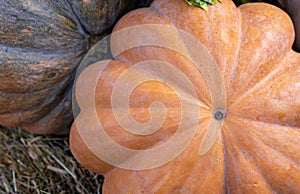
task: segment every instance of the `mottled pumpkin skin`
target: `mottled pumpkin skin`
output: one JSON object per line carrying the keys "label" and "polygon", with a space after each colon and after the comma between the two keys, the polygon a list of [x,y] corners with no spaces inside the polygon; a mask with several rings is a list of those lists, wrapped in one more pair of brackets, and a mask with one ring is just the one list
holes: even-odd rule
{"label": "mottled pumpkin skin", "polygon": [[2,1],[0,5],[0,111],[0,125],[9,126],[19,126],[35,133],[47,134],[52,133],[63,133],[67,131],[72,121],[73,117],[71,109],[71,93],[74,75],[76,68],[85,54],[91,46],[90,40],[102,34],[112,26],[121,14],[137,5],[138,0],[131,1],[127,0],[116,0],[112,1],[106,0],[62,0],[58,1],[46,0],[11,0],[7,1]]}
{"label": "mottled pumpkin skin", "polygon": [[[171,24],[193,35],[205,45],[215,59],[223,76],[227,94],[227,115],[219,138],[209,152],[202,156],[198,153],[201,140],[211,117],[211,110],[200,108],[201,117],[196,135],[186,150],[174,160],[161,167],[142,171],[136,171],[120,169],[105,163],[90,150],[81,137],[75,121],[72,127],[70,137],[71,148],[74,155],[81,164],[92,171],[106,175],[102,193],[112,194],[117,193],[217,193],[300,193],[300,58],[300,54],[292,50],[292,46],[294,39],[294,30],[292,22],[287,14],[278,8],[264,3],[245,4],[237,8],[231,0],[222,0],[221,4],[210,6],[207,12],[197,8],[188,6],[183,0],[155,0],[150,8],[139,9],[131,12],[122,18],[115,27],[115,31],[131,26],[141,24]],[[116,80],[130,65],[145,60],[155,59],[170,62],[181,70],[190,78],[193,83],[203,84],[203,78],[193,65],[180,55],[176,55],[169,49],[148,46],[141,48],[131,49],[116,57],[107,68],[97,84],[95,101],[97,114],[108,135],[121,145],[134,149],[145,149],[151,147],[160,141],[159,133],[145,138],[128,134],[120,128],[111,111],[110,97],[113,84]],[[136,108],[147,108],[151,100],[158,98],[164,103],[174,109],[172,124],[162,126],[160,135],[171,137],[178,121],[179,113],[178,100],[172,91],[165,87],[153,82],[137,88],[131,99],[132,115],[136,120],[141,121],[149,119],[149,115],[135,112]],[[210,96],[207,87],[203,87],[196,90],[200,101],[210,107]],[[95,123],[89,122],[89,116],[86,116],[86,128],[92,135],[96,134]],[[89,111],[83,104],[85,97],[77,95],[77,100],[81,102],[81,111]],[[149,97],[150,91],[153,97]]]}

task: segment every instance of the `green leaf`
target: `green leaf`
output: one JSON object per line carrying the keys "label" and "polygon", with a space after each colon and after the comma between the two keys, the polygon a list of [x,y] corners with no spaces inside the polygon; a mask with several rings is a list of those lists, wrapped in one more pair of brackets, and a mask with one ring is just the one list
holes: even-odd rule
{"label": "green leaf", "polygon": [[213,4],[214,2],[214,0],[202,0],[208,3]]}
{"label": "green leaf", "polygon": [[208,5],[211,4],[209,5],[214,5],[222,2],[219,0],[185,0],[190,6],[194,6],[199,7],[207,11],[208,9]]}

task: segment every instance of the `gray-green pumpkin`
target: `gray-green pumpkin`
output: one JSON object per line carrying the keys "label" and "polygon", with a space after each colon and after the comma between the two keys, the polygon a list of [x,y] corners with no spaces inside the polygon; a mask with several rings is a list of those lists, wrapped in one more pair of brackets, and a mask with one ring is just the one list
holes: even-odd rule
{"label": "gray-green pumpkin", "polygon": [[71,93],[74,75],[77,67],[95,39],[112,27],[120,15],[137,5],[141,1],[135,0],[63,0],[56,1],[50,0],[6,0],[1,2],[0,7],[0,125],[16,127],[17,126],[22,127],[32,132],[41,134],[60,133],[64,133],[68,128],[73,119],[71,104]]}

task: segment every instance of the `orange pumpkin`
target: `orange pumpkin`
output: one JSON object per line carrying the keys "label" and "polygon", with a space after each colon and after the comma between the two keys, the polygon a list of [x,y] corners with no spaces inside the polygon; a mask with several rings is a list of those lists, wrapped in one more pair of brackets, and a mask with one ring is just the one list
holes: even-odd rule
{"label": "orange pumpkin", "polygon": [[[128,39],[122,40],[113,35],[111,41],[112,53],[116,55],[114,60],[101,62],[90,66],[83,71],[77,82],[76,95],[81,111],[72,126],[70,137],[71,149],[77,160],[88,169],[105,175],[103,193],[275,193],[300,193],[300,55],[291,49],[294,38],[294,31],[292,23],[288,15],[274,6],[261,3],[245,4],[237,8],[231,0],[222,0],[221,4],[209,7],[208,11],[189,6],[182,0],[155,0],[150,7],[132,11],[121,19],[113,30],[116,33],[130,27],[148,24],[163,25],[175,27],[191,35],[204,46],[213,58],[219,70],[222,80],[199,71],[195,63],[185,56],[169,48],[151,45],[129,48],[135,36],[128,34]],[[155,73],[173,78],[172,74],[178,70],[186,76],[194,87],[196,99],[191,104],[197,104],[197,108],[190,111],[181,105],[180,96],[175,90],[181,87],[180,94],[187,90],[184,80],[178,75],[178,87],[174,89],[164,82],[150,79],[146,82],[142,82],[133,89],[128,97],[129,107],[118,107],[128,109],[132,119],[142,124],[151,122],[158,115],[164,115],[164,121],[156,132],[147,134],[147,128],[140,128],[145,134],[131,133],[123,128],[114,111],[114,86],[124,74],[134,67],[127,78],[128,82],[136,80],[155,69],[153,60],[172,64],[177,70],[166,72],[159,71]],[[109,148],[111,142],[103,142],[99,128],[99,123],[104,131],[103,136],[108,137],[123,148],[138,151],[142,156],[145,151],[166,145],[174,136],[178,135],[177,130],[182,124],[182,116],[187,110],[189,117],[183,117],[191,121],[187,128],[197,127],[189,144],[173,158],[160,165],[148,165],[164,158],[175,150],[170,147],[162,154],[144,158],[129,153],[125,158],[117,159],[123,153]],[[185,40],[177,34],[154,31],[152,39],[176,45]],[[213,144],[201,153],[207,139],[207,134],[211,134],[209,130],[221,130],[214,138]],[[179,149],[189,132],[184,130],[179,133],[175,147]],[[165,115],[154,108],[151,103],[159,100],[164,105]],[[219,102],[225,99],[226,106],[220,112],[214,98]],[[143,71],[138,68],[144,61],[148,61],[149,70]],[[221,92],[222,86],[209,81],[223,82],[226,99]],[[219,128],[209,126],[211,122],[218,122],[222,120]],[[107,160],[107,156],[118,160],[116,165]],[[207,62],[206,55],[199,51],[200,58]],[[203,71],[212,68],[209,64]],[[124,164],[131,166],[125,170]],[[97,78],[98,71],[103,73]],[[120,53],[123,47],[128,49]],[[196,124],[193,119],[198,116]]]}

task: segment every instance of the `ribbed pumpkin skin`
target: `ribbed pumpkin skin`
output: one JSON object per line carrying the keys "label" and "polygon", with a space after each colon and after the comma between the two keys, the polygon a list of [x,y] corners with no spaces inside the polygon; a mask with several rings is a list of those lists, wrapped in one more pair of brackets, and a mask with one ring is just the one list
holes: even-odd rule
{"label": "ribbed pumpkin skin", "polygon": [[60,133],[67,132],[73,118],[71,107],[71,92],[73,79],[76,68],[91,45],[89,45],[89,40],[92,35],[98,36],[113,25],[116,19],[130,7],[133,7],[138,1],[120,0],[115,1],[101,0],[91,0],[85,1],[77,0],[73,1],[65,0],[58,1],[46,0],[41,1],[33,0],[11,0],[1,2],[0,9],[0,113],[0,124],[6,126],[20,126],[32,132],[41,134]]}
{"label": "ribbed pumpkin skin", "polygon": [[[92,171],[106,175],[102,192],[106,194],[123,193],[224,193],[300,193],[300,59],[300,55],[291,49],[294,39],[294,31],[292,23],[288,15],[276,7],[264,3],[244,4],[237,9],[231,0],[222,0],[221,4],[210,6],[207,12],[197,8],[188,6],[183,0],[155,0],[151,7],[133,11],[123,17],[115,27],[115,31],[131,26],[141,24],[171,24],[193,35],[206,46],[215,59],[224,78],[227,95],[227,116],[224,122],[221,135],[209,152],[202,156],[199,155],[199,146],[211,116],[211,110],[200,108],[201,117],[198,128],[194,138],[186,150],[174,160],[161,167],[143,171],[134,171],[121,169],[108,165],[91,152],[81,137],[74,121],[70,136],[71,149],[74,155],[81,164]],[[141,48],[132,49],[120,55],[107,67],[96,88],[96,106],[99,119],[110,137],[120,144],[133,149],[143,149],[151,147],[160,141],[157,133],[144,139],[137,136],[131,135],[121,130],[111,111],[110,96],[113,84],[129,65],[120,61],[128,61],[132,64],[148,59],[164,60],[171,63],[182,71],[190,78],[192,83],[198,83],[200,88],[197,92],[199,100],[210,107],[210,97],[207,87],[201,87],[203,79],[200,73],[196,71],[194,66],[182,57],[165,48],[155,48],[149,46]],[[147,108],[152,99],[158,98],[173,111],[172,124],[167,124],[162,127],[162,135],[170,137],[180,116],[180,108],[175,106],[178,101],[171,90],[154,82],[150,82],[136,89],[130,102],[132,108],[131,113],[136,120],[140,121],[149,119],[149,114],[140,114],[136,107]],[[91,134],[95,134],[95,123],[88,122],[88,116],[86,116],[86,128]],[[85,98],[77,94],[77,100],[82,102]],[[155,97],[149,97],[150,91]],[[81,110],[86,112],[84,105]]]}

